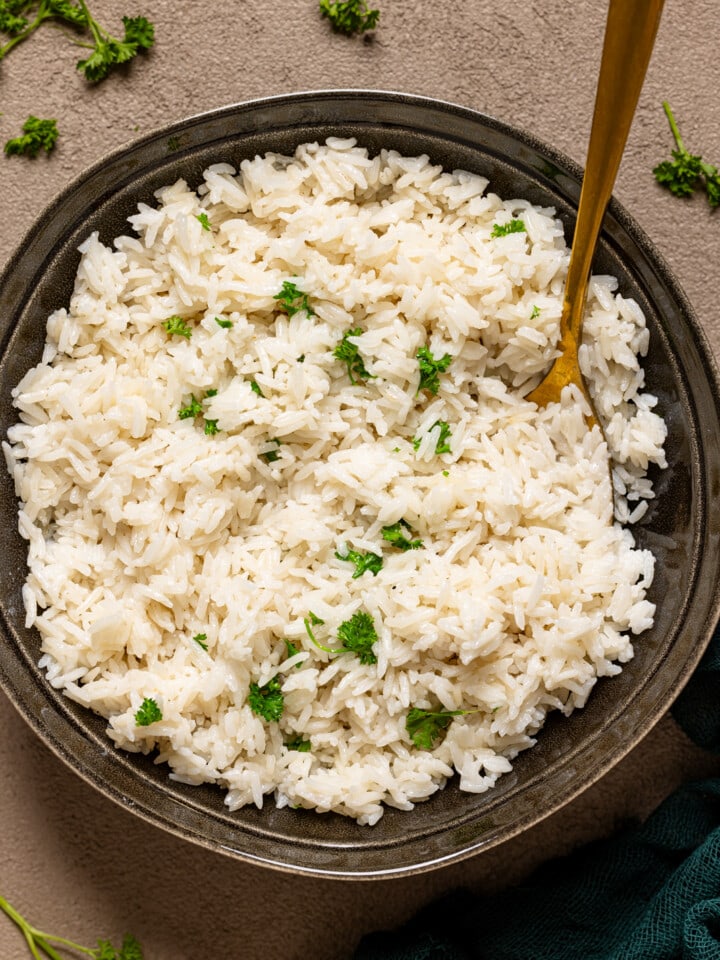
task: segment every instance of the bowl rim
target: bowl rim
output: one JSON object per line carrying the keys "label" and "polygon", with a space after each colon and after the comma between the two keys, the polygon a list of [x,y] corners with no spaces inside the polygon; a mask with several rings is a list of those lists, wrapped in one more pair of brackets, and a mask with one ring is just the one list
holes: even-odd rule
{"label": "bowl rim", "polygon": [[[663,716],[686,683],[704,653],[720,615],[720,591],[715,591],[691,654],[659,700],[635,727],[631,740],[617,747],[612,757],[601,763],[578,784],[566,783],[553,806],[528,813],[498,838],[479,836],[465,846],[421,862],[367,870],[300,865],[272,855],[256,855],[246,849],[233,848],[211,836],[188,832],[188,827],[126,789],[98,777],[94,755],[85,758],[77,737],[86,742],[86,735],[77,730],[69,713],[55,709],[52,717],[47,713],[50,709],[40,689],[30,698],[18,687],[18,677],[28,678],[22,656],[8,644],[0,644],[0,686],[23,718],[51,751],[77,774],[123,808],[181,838],[241,860],[297,875],[358,880],[398,878],[424,872],[473,856],[515,836],[554,813],[592,785],[634,748]],[[11,253],[0,277],[0,289],[6,289],[10,278],[30,249],[43,238],[46,224],[60,212],[87,181],[109,166],[173,137],[186,133],[189,126],[205,125],[211,120],[255,109],[324,101],[371,99],[443,111],[493,129],[538,152],[580,184],[583,168],[567,155],[522,129],[482,112],[441,99],[387,90],[344,88],[292,92],[228,104],[164,124],[125,145],[108,152],[78,174],[48,202]],[[604,224],[611,218],[627,233],[662,277],[680,311],[691,326],[718,414],[720,415],[720,379],[708,338],[683,290],[655,245],[620,203],[612,197]],[[192,805],[175,796],[163,796],[174,807],[179,804],[193,820]],[[0,357],[4,356],[8,339],[12,333],[11,326],[1,339]],[[2,608],[0,618],[5,633],[11,632]],[[177,157],[194,152],[192,147],[179,147]],[[571,750],[560,766],[569,764],[577,750]]]}

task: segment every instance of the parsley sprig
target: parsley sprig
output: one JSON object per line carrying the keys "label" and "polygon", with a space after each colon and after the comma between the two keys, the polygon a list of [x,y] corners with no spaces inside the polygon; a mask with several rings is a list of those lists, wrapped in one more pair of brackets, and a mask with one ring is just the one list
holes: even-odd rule
{"label": "parsley sprig", "polygon": [[421,749],[431,750],[442,741],[451,722],[454,717],[476,712],[472,710],[460,710],[450,711],[446,710],[430,711],[417,708],[412,708],[407,714],[405,727],[414,745]]}
{"label": "parsley sprig", "polygon": [[[194,419],[204,414],[203,400],[198,398],[193,394],[191,394],[190,401],[178,410],[178,419],[182,420],[187,419]],[[209,419],[203,416],[204,430],[205,435],[214,435],[219,432],[218,419]],[[217,395],[217,389],[210,389],[205,392],[205,399],[209,399]]]}
{"label": "parsley sprig", "polygon": [[322,16],[328,18],[334,31],[350,35],[376,29],[380,13],[379,9],[370,9],[366,0],[319,0],[319,7]]}
{"label": "parsley sprig", "polygon": [[398,549],[404,552],[421,548],[423,544],[422,540],[418,539],[409,540],[405,534],[406,531],[411,537],[413,532],[409,523],[403,519],[397,522],[397,523],[383,527],[381,531],[383,539]]}
{"label": "parsley sprig", "polygon": [[369,379],[373,379],[376,377],[367,371],[363,359],[360,354],[358,345],[350,342],[349,338],[362,336],[363,331],[360,327],[347,330],[333,352],[333,356],[346,364],[349,377],[352,384]]}
{"label": "parsley sprig", "polygon": [[720,174],[717,167],[703,161],[700,156],[691,154],[684,145],[674,116],[668,102],[664,100],[663,105],[677,148],[672,151],[673,160],[663,161],[652,170],[657,181],[678,197],[688,197],[700,186],[704,187],[710,207],[714,209],[720,205]]}
{"label": "parsley sprig", "polygon": [[169,336],[180,336],[188,340],[192,337],[192,329],[183,318],[178,315],[174,315],[163,321],[162,325]]}
{"label": "parsley sprig", "polygon": [[154,723],[161,721],[163,717],[162,712],[156,700],[153,698],[146,697],[134,715],[136,725],[142,727],[149,726]]}
{"label": "parsley sprig", "polygon": [[452,362],[452,355],[446,354],[440,358],[435,358],[428,347],[424,346],[418,349],[416,356],[418,360],[420,379],[417,391],[418,395],[422,390],[426,390],[435,396],[439,389],[439,374],[445,372]]}
{"label": "parsley sprig", "polygon": [[98,940],[97,948],[88,948],[68,939],[41,931],[33,926],[13,907],[4,898],[0,896],[0,909],[13,921],[23,934],[30,951],[35,960],[40,960],[41,953],[51,960],[61,960],[61,956],[56,947],[83,954],[95,960],[143,960],[143,953],[140,943],[130,934],[125,935],[120,948],[115,948],[109,940]]}
{"label": "parsley sprig", "polygon": [[280,292],[274,295],[274,299],[278,301],[280,307],[291,317],[301,311],[305,311],[308,317],[314,316],[314,312],[309,303],[308,295],[299,290],[294,282],[290,281],[284,281],[281,288]]}
{"label": "parsley sprig", "polygon": [[343,622],[338,628],[338,638],[344,645],[338,648],[331,648],[322,644],[316,639],[312,627],[324,625],[324,621],[311,612],[304,620],[305,629],[311,641],[320,649],[330,654],[354,653],[363,665],[371,665],[377,663],[377,657],[371,648],[378,639],[372,618],[369,614],[363,611],[358,611],[348,620]]}
{"label": "parsley sprig", "polygon": [[22,136],[10,139],[5,143],[4,150],[7,155],[23,155],[35,158],[41,149],[50,154],[56,143],[59,133],[56,119],[43,119],[30,115],[22,126]]}
{"label": "parsley sprig", "polygon": [[284,699],[281,687],[281,678],[277,675],[260,687],[255,681],[250,684],[248,696],[248,703],[253,713],[261,717],[268,722],[278,721],[282,715],[284,707]]}
{"label": "parsley sprig", "polygon": [[348,548],[345,553],[335,552],[335,557],[340,560],[349,562],[355,565],[355,570],[352,575],[352,579],[358,579],[366,570],[370,570],[376,577],[383,565],[383,557],[372,552],[367,552],[363,553]]}

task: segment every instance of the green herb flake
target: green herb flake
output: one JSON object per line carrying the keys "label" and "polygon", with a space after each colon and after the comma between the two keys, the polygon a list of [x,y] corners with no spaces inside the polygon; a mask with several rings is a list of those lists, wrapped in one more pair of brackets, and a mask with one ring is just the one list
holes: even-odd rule
{"label": "green herb flake", "polygon": [[264,398],[264,394],[261,388],[255,379],[250,380],[250,387],[253,393],[254,393],[259,397]]}
{"label": "green herb flake", "polygon": [[279,293],[274,295],[274,299],[278,301],[281,308],[291,317],[301,311],[305,311],[308,317],[314,316],[314,312],[309,304],[308,295],[299,290],[294,282],[285,280]]}
{"label": "green herb flake", "polygon": [[30,115],[22,126],[23,135],[10,139],[5,143],[4,148],[6,155],[22,155],[35,158],[42,149],[49,154],[54,147],[59,135],[56,119],[41,119]]}
{"label": "green herb flake", "polygon": [[353,328],[347,330],[333,352],[333,356],[346,364],[349,377],[352,384],[375,377],[367,371],[357,345],[350,342],[349,337],[359,337],[363,332],[361,328]]}
{"label": "green herb flake", "polygon": [[187,419],[194,418],[197,416],[202,415],[203,411],[202,403],[193,394],[190,401],[186,406],[182,407],[178,410],[178,418],[182,420]]}
{"label": "green herb flake", "polygon": [[396,523],[382,528],[381,533],[384,540],[403,552],[421,548],[423,544],[422,540],[418,539],[411,540],[406,537],[406,531],[411,537],[413,532],[410,525],[403,519]]}
{"label": "green herb flake", "polygon": [[[435,427],[439,427],[439,434],[436,443],[434,454],[438,455],[451,452],[450,444],[447,442],[451,437],[451,431],[448,422],[438,420],[432,425],[431,430],[435,429]],[[419,449],[422,438],[414,438],[412,442],[415,450]]]}
{"label": "green herb flake", "polygon": [[192,637],[194,642],[198,644],[204,651],[208,652],[207,635],[204,633],[199,633]]}
{"label": "green herb flake", "polygon": [[526,227],[524,221],[516,217],[505,224],[494,224],[491,233],[491,238],[498,238],[513,234],[526,232]]}
{"label": "green herb flake", "polygon": [[289,750],[300,752],[309,752],[311,749],[311,741],[303,739],[302,735],[299,735],[285,742],[285,747]]}
{"label": "green herb flake", "polygon": [[441,472],[444,477],[448,477],[449,475],[449,471],[445,469]]}
{"label": "green herb flake", "polygon": [[383,565],[383,559],[380,555],[370,552],[363,553],[353,550],[348,550],[344,555],[335,551],[335,557],[340,560],[349,562],[355,565],[355,570],[352,575],[353,580],[359,578],[365,571],[370,570],[376,577]]}
{"label": "green herb flake", "polygon": [[445,354],[442,358],[436,359],[428,348],[424,346],[419,348],[416,355],[418,360],[420,379],[417,395],[424,389],[436,396],[439,389],[439,374],[445,372],[452,362],[453,357],[449,354]]}
{"label": "green herb flake", "polygon": [[250,684],[248,699],[248,703],[253,713],[261,717],[268,722],[278,721],[282,715],[284,707],[284,700],[281,688],[281,681],[278,674],[261,687],[255,681]]}
{"label": "green herb flake", "polygon": [[212,230],[210,222],[207,213],[203,212],[195,216],[204,231],[212,232]]}
{"label": "green herb flake", "polygon": [[454,711],[429,711],[413,707],[407,714],[405,727],[414,745],[420,749],[431,750],[442,740],[453,718],[471,711],[458,710]]}
{"label": "green herb flake", "polygon": [[141,705],[135,713],[135,722],[137,726],[145,727],[162,720],[162,712],[155,699],[146,697],[143,701]]}
{"label": "green herb flake", "polygon": [[370,9],[366,0],[319,0],[319,7],[321,15],[329,19],[333,30],[348,36],[376,29],[380,13],[379,9]]}
{"label": "green herb flake", "polygon": [[224,319],[216,316],[214,319],[218,326],[224,329],[231,329],[233,326],[233,322],[228,319]]}
{"label": "green herb flake", "polygon": [[[268,464],[276,462],[279,458],[279,449],[270,450],[260,454],[260,455]],[[267,442],[274,443],[278,449],[283,443],[277,438],[272,438]]]}
{"label": "green herb flake", "polygon": [[210,436],[217,434],[219,432],[218,421],[217,419],[204,419],[204,431],[205,435]]}
{"label": "green herb flake", "polygon": [[686,148],[680,135],[677,123],[668,102],[664,100],[663,105],[677,148],[672,151],[673,160],[663,161],[652,170],[658,183],[671,191],[677,197],[689,197],[700,185],[704,188],[710,207],[714,209],[720,205],[720,174],[717,167],[704,161],[701,156],[691,154]]}
{"label": "green herb flake", "polygon": [[541,312],[539,307],[535,304],[532,309],[532,311],[530,315],[530,320],[533,320],[539,317]]}
{"label": "green herb flake", "polygon": [[305,355],[303,354],[297,358],[297,362],[302,364],[305,360]]}
{"label": "green herb flake", "polygon": [[180,336],[189,340],[192,334],[192,328],[189,327],[184,319],[177,315],[173,315],[161,324],[170,336]]}

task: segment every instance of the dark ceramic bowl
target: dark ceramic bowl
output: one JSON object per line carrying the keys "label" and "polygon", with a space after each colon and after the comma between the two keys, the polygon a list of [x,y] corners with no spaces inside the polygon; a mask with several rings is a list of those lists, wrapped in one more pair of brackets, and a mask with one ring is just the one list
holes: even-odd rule
{"label": "dark ceramic bowl", "polygon": [[[16,502],[9,476],[2,470],[0,497],[2,539],[0,681],[14,704],[49,747],[83,777],[122,806],[180,836],[241,859],[300,873],[351,878],[395,877],[445,864],[498,844],[550,814],[595,781],[635,745],[668,708],[697,663],[717,620],[720,512],[709,509],[720,488],[719,391],[711,353],[686,298],[649,241],[619,205],[611,203],[594,269],[619,277],[622,291],[638,300],[648,318],[652,345],[646,364],[648,386],[668,424],[668,469],[655,477],[657,497],[635,531],[639,544],[654,551],[658,564],[650,598],[658,605],[655,626],[637,640],[635,658],[616,679],[599,681],[587,707],[567,719],[551,716],[535,747],[522,755],[496,788],[483,796],[461,793],[454,782],[409,813],[391,810],[371,829],[339,816],[276,808],[270,799],[262,811],[249,807],[229,814],[218,788],[185,786],[168,780],[166,766],[155,766],[151,758],[116,752],[104,732],[104,722],[52,690],[37,667],[39,635],[25,628],[21,590],[25,575],[25,542],[17,535]],[[388,93],[336,91],[285,96],[224,108],[166,128],[105,159],[68,187],[40,218],[2,276],[0,380],[3,437],[15,417],[9,393],[27,369],[41,358],[46,315],[69,300],[79,259],[76,247],[94,229],[105,243],[129,229],[126,220],[140,201],[153,203],[153,191],[180,176],[196,186],[207,165],[273,151],[292,152],[299,143],[335,136],[353,136],[373,153],[386,146],[409,156],[428,152],[433,162],[486,175],[496,193],[555,207],[571,235],[582,172],[573,162],[530,136],[483,115],[437,101]]]}

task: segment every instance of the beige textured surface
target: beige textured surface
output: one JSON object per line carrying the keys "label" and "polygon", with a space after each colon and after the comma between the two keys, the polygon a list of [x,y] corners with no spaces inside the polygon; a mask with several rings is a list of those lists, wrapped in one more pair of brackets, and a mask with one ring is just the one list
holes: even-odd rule
{"label": "beige textured surface", "polygon": [[[581,162],[584,158],[605,6],[588,0],[496,3],[486,0],[380,0],[382,23],[373,44],[334,36],[316,14],[316,0],[211,0],[126,0],[92,0],[93,13],[110,27],[123,14],[144,13],[157,23],[157,48],[143,63],[93,89],[72,68],[77,53],[59,33],[47,27],[2,65],[1,141],[16,134],[28,113],[57,117],[63,136],[54,156],[33,161],[0,159],[0,264],[46,205],[66,182],[105,153],[170,120],[235,101],[301,89],[372,87],[436,96],[487,112],[531,131]],[[297,879],[250,867],[192,847],[138,820],[98,794],[51,756],[0,694],[0,891],[39,925],[85,942],[131,930],[142,940],[148,960],[218,957],[347,958],[363,932],[400,923],[433,897],[462,884],[482,891],[517,881],[548,856],[566,852],[589,838],[607,835],[628,816],[644,816],[681,781],[720,770],[720,763],[692,746],[668,717],[617,767],[572,804],[517,839],[465,863],[414,879],[356,884]],[[703,200],[679,202],[657,187],[649,171],[670,149],[669,133],[660,105],[665,96],[674,104],[687,144],[720,164],[720,67],[716,4],[710,0],[668,0],[656,49],[615,193],[643,226],[677,274],[719,354],[720,211],[712,216]],[[29,955],[13,927],[0,916],[0,959],[15,960]]]}

